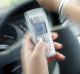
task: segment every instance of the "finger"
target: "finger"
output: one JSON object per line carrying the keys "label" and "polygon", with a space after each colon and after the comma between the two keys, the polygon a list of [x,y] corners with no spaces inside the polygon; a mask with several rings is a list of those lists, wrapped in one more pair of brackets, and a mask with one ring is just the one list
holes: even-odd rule
{"label": "finger", "polygon": [[62,61],[65,60],[65,56],[64,55],[59,53],[58,51],[56,54],[56,55],[50,58],[48,58],[48,62],[52,62],[54,60]]}
{"label": "finger", "polygon": [[54,43],[55,49],[59,50],[63,48],[63,45],[59,43],[55,42]]}
{"label": "finger", "polygon": [[52,39],[55,40],[58,38],[59,34],[55,32],[53,33],[52,34]]}
{"label": "finger", "polygon": [[56,60],[61,61],[65,60],[65,56],[64,55],[59,53],[58,51],[54,57]]}
{"label": "finger", "polygon": [[31,39],[31,35],[30,34],[26,34],[23,39],[23,44],[22,48],[24,51],[24,52],[28,53],[26,52],[31,52],[33,47],[33,45]]}
{"label": "finger", "polygon": [[33,52],[33,56],[34,55],[38,57],[46,57],[47,49],[49,48],[47,43],[42,42],[38,42]]}

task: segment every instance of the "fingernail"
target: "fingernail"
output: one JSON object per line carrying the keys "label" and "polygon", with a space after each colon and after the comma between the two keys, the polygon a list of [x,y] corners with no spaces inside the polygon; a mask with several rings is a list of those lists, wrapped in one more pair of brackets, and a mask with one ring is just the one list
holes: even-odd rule
{"label": "fingernail", "polygon": [[61,56],[65,61],[66,58],[67,57],[61,54]]}
{"label": "fingernail", "polygon": [[64,45],[60,44],[60,47],[63,48],[63,46]]}
{"label": "fingernail", "polygon": [[59,49],[60,48],[63,48],[63,45],[62,44],[58,44]]}

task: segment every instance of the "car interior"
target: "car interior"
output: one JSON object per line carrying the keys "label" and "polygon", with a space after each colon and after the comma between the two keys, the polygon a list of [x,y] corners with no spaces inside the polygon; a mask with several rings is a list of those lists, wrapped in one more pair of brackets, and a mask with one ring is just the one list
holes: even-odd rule
{"label": "car interior", "polygon": [[[4,9],[5,10],[0,10],[0,74],[23,74],[22,69],[20,55],[21,45],[22,47],[21,42],[23,37],[28,30],[24,16],[24,13],[29,10],[37,8],[41,8],[37,3],[36,1],[32,0],[25,0],[25,1],[13,7],[7,8],[6,10]],[[57,41],[63,44],[63,46],[62,50],[58,51],[59,52],[65,55],[66,57],[67,58],[63,61],[56,61],[56,60],[49,63],[49,74],[80,74],[80,34],[77,28],[71,26],[71,24],[69,27],[69,23],[65,22],[62,24],[60,21],[59,16],[58,14],[54,12],[52,13],[45,10],[48,18],[51,22],[50,28],[51,26],[51,32],[58,32],[59,34],[59,38],[55,41]]]}

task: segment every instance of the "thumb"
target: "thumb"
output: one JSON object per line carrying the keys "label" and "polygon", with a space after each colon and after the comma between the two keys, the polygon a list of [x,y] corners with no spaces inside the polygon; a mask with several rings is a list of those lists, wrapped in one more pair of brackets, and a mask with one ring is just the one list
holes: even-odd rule
{"label": "thumb", "polygon": [[49,47],[47,43],[40,41],[39,41],[35,47],[33,51],[33,55],[37,57],[46,57],[46,54]]}

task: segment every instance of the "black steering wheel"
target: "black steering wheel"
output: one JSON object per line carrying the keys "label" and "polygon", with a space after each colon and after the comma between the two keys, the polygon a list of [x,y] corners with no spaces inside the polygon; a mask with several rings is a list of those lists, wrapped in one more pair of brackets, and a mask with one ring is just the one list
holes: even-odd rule
{"label": "black steering wheel", "polygon": [[[20,60],[20,52],[22,40],[18,40],[20,41],[16,41],[15,43],[11,45],[5,50],[1,52],[0,53],[0,68],[6,66],[6,65],[14,62],[18,60]],[[10,9],[9,11],[4,17],[1,22],[0,29],[3,30],[1,29],[5,28],[6,24],[7,26],[6,22],[9,21],[9,20],[11,16],[16,16],[13,14],[17,14],[16,15],[29,10],[34,8],[41,7],[36,3],[38,2],[31,0],[27,0],[29,1],[25,0],[27,1],[25,2],[24,3]],[[58,69],[59,72],[59,68],[57,63],[55,61],[54,63],[55,68],[54,66],[54,68]],[[29,7],[30,5],[31,7]],[[32,5],[33,6],[31,6],[31,5]],[[23,33],[23,35],[24,35],[24,34]],[[9,61],[6,61],[7,60]],[[55,65],[56,65],[56,66],[55,67]],[[59,74],[59,73],[58,72],[58,74]]]}
{"label": "black steering wheel", "polygon": [[[15,42],[13,45],[9,46],[7,49],[9,50],[7,50],[0,52],[0,67],[2,67],[5,66],[7,64],[11,63],[12,62],[20,59],[20,47],[22,42],[20,41]],[[11,16],[14,16],[14,14],[19,14],[23,12],[24,12],[30,9],[32,9],[32,8],[27,7],[29,6],[29,3],[31,5],[33,4],[33,9],[35,6],[40,6],[36,3],[36,1],[33,1],[33,0],[26,0],[24,3],[21,4],[16,6],[16,7],[12,7],[11,9],[9,9],[9,11],[6,13],[6,15],[4,16],[3,19],[1,20],[1,22],[0,22],[0,30],[4,29],[2,27],[5,27],[7,24],[6,23],[10,19]],[[9,59],[11,59],[12,57],[14,57],[13,60],[9,60]],[[6,61],[7,59],[10,61]],[[17,58],[15,57],[16,54]],[[34,5],[36,5],[34,6]],[[8,58],[10,58],[8,59]],[[16,58],[14,59],[14,58]],[[15,54],[14,54],[15,53]]]}
{"label": "black steering wheel", "polygon": [[[66,60],[62,63],[59,64],[61,64],[60,68],[61,66],[61,74],[79,74],[80,72],[78,72],[80,68],[80,62],[79,58],[80,54],[79,51],[80,53],[80,46],[77,41],[76,39],[68,28],[65,28],[60,31],[59,29],[58,33],[63,37],[58,38],[60,39],[59,41],[61,42],[61,40],[61,38],[63,42],[62,42],[64,46],[64,48],[65,50],[60,51],[67,56]],[[21,60],[20,59],[20,53],[21,45],[22,41],[20,40],[18,41],[6,49],[9,49],[4,51],[5,52],[0,52],[0,68],[8,64],[13,63],[13,61]],[[2,25],[3,26],[7,25],[6,22],[9,21],[9,20],[11,16],[15,16],[15,14],[19,14],[34,8],[40,7],[37,3],[36,1],[30,0],[26,0],[25,2],[17,6],[10,9],[4,17],[0,23],[0,29],[2,29]],[[56,74],[60,74],[58,73],[57,72],[59,69],[58,64],[56,64],[56,62],[54,64],[50,64],[51,68],[49,69],[55,71],[52,73],[56,72],[56,73]],[[53,67],[55,64],[57,65],[56,68],[56,69]],[[75,69],[71,69],[74,67],[75,67]],[[66,36],[67,34],[68,36],[69,37]],[[76,51],[77,53],[78,54],[75,53]],[[78,63],[77,64],[77,65],[74,64]],[[16,54],[16,58],[15,56]],[[65,68],[64,66],[65,64]]]}
{"label": "black steering wheel", "polygon": [[[11,45],[5,50],[1,52],[0,53],[0,68],[5,66],[16,61],[20,60],[20,52],[22,41],[23,40],[19,40],[17,41],[13,44]],[[6,17],[5,15],[1,22],[0,28],[1,30],[4,29],[7,24],[6,25],[7,20],[8,22],[11,16],[15,16],[16,13],[16,15],[27,11],[31,9],[41,7],[36,3],[38,2],[31,0],[27,0],[29,1],[25,0],[27,1],[25,2],[24,3],[10,9],[8,13],[7,12]],[[60,74],[58,73],[59,71],[59,67],[57,66],[59,66],[57,62],[55,60],[54,62],[53,66],[54,64],[54,69],[57,69],[58,72],[56,73]],[[54,73],[56,72],[55,70]],[[25,20],[25,19],[24,18],[24,20]],[[15,28],[16,28],[16,27],[15,26]],[[23,33],[23,35],[24,35],[24,34]],[[7,60],[7,61],[6,62],[6,60]]]}

